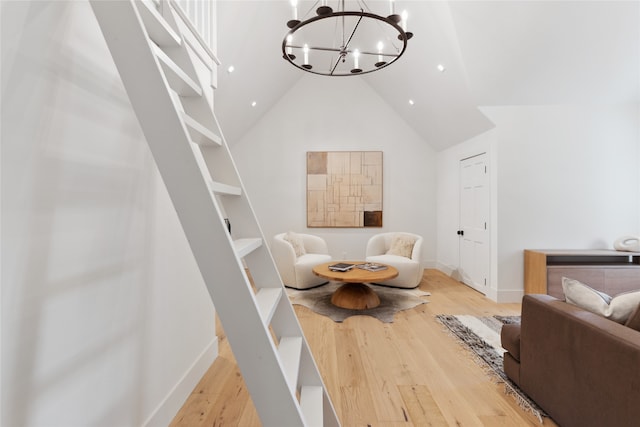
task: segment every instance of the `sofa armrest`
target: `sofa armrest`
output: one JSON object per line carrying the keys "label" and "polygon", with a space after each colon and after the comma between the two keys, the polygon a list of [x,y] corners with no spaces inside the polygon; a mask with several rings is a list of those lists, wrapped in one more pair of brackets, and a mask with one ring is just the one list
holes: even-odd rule
{"label": "sofa armrest", "polygon": [[501,330],[501,345],[506,351],[503,355],[503,368],[505,373],[516,385],[520,386],[520,350],[521,326],[518,324],[505,324]]}
{"label": "sofa armrest", "polygon": [[507,324],[502,326],[501,333],[501,344],[504,349],[511,354],[511,355],[516,361],[520,361],[520,348],[521,326],[518,324]]}

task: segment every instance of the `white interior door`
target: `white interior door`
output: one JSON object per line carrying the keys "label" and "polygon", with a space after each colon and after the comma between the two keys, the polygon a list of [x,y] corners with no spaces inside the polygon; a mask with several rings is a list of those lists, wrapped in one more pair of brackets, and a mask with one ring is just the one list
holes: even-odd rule
{"label": "white interior door", "polygon": [[486,295],[487,284],[489,280],[490,264],[489,230],[490,210],[489,174],[487,168],[486,153],[460,160],[460,227],[458,231],[459,238],[460,266],[459,273],[463,282]]}

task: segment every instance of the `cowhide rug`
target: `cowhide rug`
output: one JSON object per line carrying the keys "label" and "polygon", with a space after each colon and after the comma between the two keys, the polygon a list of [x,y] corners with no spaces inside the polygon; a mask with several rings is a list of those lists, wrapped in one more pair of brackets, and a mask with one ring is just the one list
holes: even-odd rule
{"label": "cowhide rug", "polygon": [[333,293],[343,283],[329,282],[328,284],[305,290],[286,288],[291,303],[305,306],[317,313],[328,317],[337,322],[341,322],[350,316],[361,315],[366,315],[374,317],[384,323],[392,323],[395,315],[398,311],[407,310],[428,302],[424,297],[431,294],[417,289],[405,289],[369,284],[378,295],[381,302],[379,306],[372,309],[358,310],[346,309],[334,306],[330,301]]}

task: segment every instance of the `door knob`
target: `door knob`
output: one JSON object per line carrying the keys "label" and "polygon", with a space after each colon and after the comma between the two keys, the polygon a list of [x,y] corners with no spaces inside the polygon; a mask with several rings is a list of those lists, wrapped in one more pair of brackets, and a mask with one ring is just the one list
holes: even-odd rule
{"label": "door knob", "polygon": [[457,233],[457,235],[462,236],[464,236],[464,230],[458,230]]}

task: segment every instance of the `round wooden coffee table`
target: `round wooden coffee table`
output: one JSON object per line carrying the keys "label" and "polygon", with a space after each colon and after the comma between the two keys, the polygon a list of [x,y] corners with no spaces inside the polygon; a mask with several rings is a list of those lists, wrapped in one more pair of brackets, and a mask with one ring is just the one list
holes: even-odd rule
{"label": "round wooden coffee table", "polygon": [[[350,270],[345,272],[333,271],[329,269],[329,266],[342,262],[340,261],[334,261],[318,265],[313,268],[314,274],[327,279],[335,281],[345,282],[342,286],[335,291],[331,299],[331,303],[339,307],[348,309],[361,310],[375,308],[380,304],[380,299],[373,289],[364,283],[378,282],[394,278],[398,275],[398,270],[392,266],[386,265],[387,269],[376,271],[369,271],[355,267]],[[356,264],[365,264],[365,262],[359,261],[342,261],[343,263]]]}

